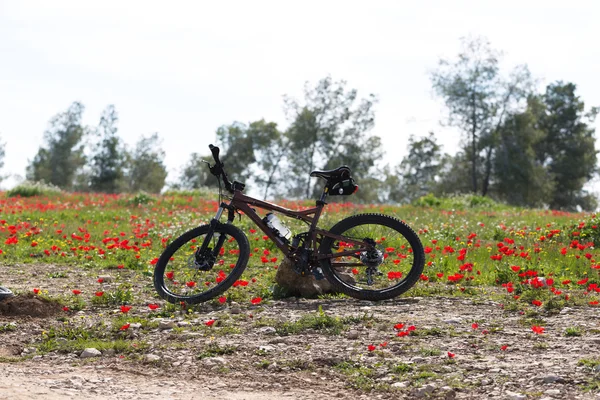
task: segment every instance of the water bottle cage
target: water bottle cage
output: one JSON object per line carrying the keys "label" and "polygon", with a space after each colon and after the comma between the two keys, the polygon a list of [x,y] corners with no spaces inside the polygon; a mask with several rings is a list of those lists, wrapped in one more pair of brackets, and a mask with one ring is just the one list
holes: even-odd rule
{"label": "water bottle cage", "polygon": [[350,195],[354,193],[358,190],[358,184],[357,186],[352,178],[347,178],[349,179],[341,180],[331,181],[327,183],[326,187],[329,195]]}

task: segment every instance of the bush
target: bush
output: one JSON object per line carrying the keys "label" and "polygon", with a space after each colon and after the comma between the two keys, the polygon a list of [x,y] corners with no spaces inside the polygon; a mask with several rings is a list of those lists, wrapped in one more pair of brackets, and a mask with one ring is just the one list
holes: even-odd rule
{"label": "bush", "polygon": [[126,202],[130,205],[144,205],[155,201],[154,197],[145,192],[138,192],[135,196]]}
{"label": "bush", "polygon": [[22,197],[45,196],[62,193],[61,189],[55,186],[41,182],[37,182],[25,181],[12,189],[6,192],[6,197]]}
{"label": "bush", "polygon": [[413,201],[413,205],[423,207],[438,207],[442,204],[442,200],[430,193],[417,199]]}
{"label": "bush", "polygon": [[465,195],[456,195],[448,197],[437,197],[432,194],[428,194],[413,201],[413,205],[423,207],[429,207],[440,208],[448,210],[480,209],[489,209],[506,208],[506,206],[493,200],[492,198],[476,195],[467,194]]}

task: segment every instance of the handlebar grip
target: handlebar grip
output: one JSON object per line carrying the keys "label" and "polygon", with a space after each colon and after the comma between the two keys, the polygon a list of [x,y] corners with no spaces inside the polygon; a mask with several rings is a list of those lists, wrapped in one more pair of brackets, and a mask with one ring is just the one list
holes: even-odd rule
{"label": "handlebar grip", "polygon": [[220,164],[219,155],[220,151],[219,147],[215,146],[214,146],[211,144],[209,144],[209,148],[212,154],[214,159],[217,164]]}

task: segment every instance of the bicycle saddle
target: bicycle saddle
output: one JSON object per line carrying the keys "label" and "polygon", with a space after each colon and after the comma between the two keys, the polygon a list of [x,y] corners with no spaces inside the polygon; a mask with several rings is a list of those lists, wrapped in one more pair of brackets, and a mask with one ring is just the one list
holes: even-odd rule
{"label": "bicycle saddle", "polygon": [[328,180],[334,178],[349,178],[351,174],[351,170],[350,167],[344,165],[336,169],[320,171],[321,170],[315,170],[310,173],[310,177],[317,177],[322,178]]}

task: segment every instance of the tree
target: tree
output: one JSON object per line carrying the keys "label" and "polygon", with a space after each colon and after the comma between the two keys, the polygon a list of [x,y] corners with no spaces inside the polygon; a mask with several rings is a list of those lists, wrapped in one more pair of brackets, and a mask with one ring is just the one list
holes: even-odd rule
{"label": "tree", "polygon": [[27,179],[46,182],[67,190],[72,189],[77,172],[85,163],[82,140],[89,130],[82,125],[81,119],[84,107],[81,103],[75,102],[63,113],[57,115],[51,119],[49,129],[44,132],[45,147],[40,147],[37,154],[27,167]]}
{"label": "tree", "polygon": [[151,193],[160,193],[165,183],[167,172],[164,163],[165,152],[161,147],[161,140],[156,132],[148,137],[143,136],[138,142],[128,162],[127,172],[126,176],[130,191],[134,192],[141,191],[145,191]]}
{"label": "tree", "polygon": [[496,148],[496,153],[494,161],[494,191],[500,199],[510,204],[528,207],[541,207],[548,204],[555,187],[554,176],[536,156],[535,148],[546,141],[546,133],[539,128],[538,117],[543,110],[544,105],[539,97],[531,96],[528,102],[528,106],[526,112],[510,115],[498,130],[499,143]]}
{"label": "tree", "polygon": [[480,187],[478,183],[481,179],[481,194],[486,195],[489,188],[492,170],[492,161],[497,140],[497,130],[511,110],[518,107],[529,92],[531,84],[530,74],[525,65],[515,68],[508,79],[504,79],[499,72],[498,60],[501,54],[490,48],[489,42],[482,38],[462,38],[463,49],[456,62],[452,63],[446,60],[440,60],[439,67],[431,76],[434,91],[443,98],[449,111],[448,123],[459,128],[466,138],[464,152],[470,163],[470,174],[473,193],[477,193]]}
{"label": "tree", "polygon": [[285,135],[289,143],[287,161],[288,175],[297,178],[288,180],[289,192],[290,196],[312,198],[314,181],[308,174],[315,168],[336,168],[343,164],[350,166],[358,180],[369,177],[376,160],[381,157],[381,142],[379,137],[366,134],[374,125],[374,117],[373,106],[376,101],[375,96],[371,95],[357,102],[357,93],[356,89],[346,90],[346,81],[333,82],[330,76],[318,82],[314,89],[305,84],[303,105],[290,97],[285,97],[285,110],[292,123]]}
{"label": "tree", "polygon": [[554,177],[554,189],[549,200],[550,208],[573,210],[579,206],[589,211],[596,208],[596,199],[584,191],[583,187],[596,173],[597,152],[595,145],[594,129],[590,126],[598,113],[598,108],[592,108],[589,112],[585,113],[585,103],[575,94],[576,85],[572,83],[564,83],[560,81],[547,86],[545,94],[542,96],[543,106],[538,112],[539,128],[544,131],[546,135],[545,140],[537,143],[535,149],[538,162],[547,167],[549,171]]}
{"label": "tree", "polygon": [[255,166],[256,171],[252,174],[256,183],[263,192],[263,198],[267,199],[270,190],[277,186],[277,184],[283,177],[284,164],[287,156],[289,142],[286,136],[277,128],[277,124],[273,122],[267,122],[263,119],[250,123],[248,130],[248,135],[251,139],[254,150]]}
{"label": "tree", "polygon": [[[6,143],[2,142],[0,142],[0,169],[3,168],[5,163],[4,164],[5,151]],[[0,182],[4,179],[7,177],[3,175],[0,175]]]}
{"label": "tree", "polygon": [[222,152],[221,159],[225,164],[227,173],[232,177],[243,182],[248,181],[252,175],[249,166],[255,162],[253,139],[249,136],[248,127],[244,124],[235,121],[233,124],[219,127],[216,132],[217,142]]}
{"label": "tree", "polygon": [[117,127],[118,115],[114,106],[110,104],[104,111],[101,117],[98,130],[95,131],[97,141],[94,145],[93,154],[91,158],[91,165],[90,188],[92,191],[108,193],[118,193],[122,190],[123,169],[125,161],[125,150],[117,133]]}
{"label": "tree", "polygon": [[437,183],[436,181],[442,167],[443,156],[441,152],[441,147],[438,143],[433,132],[429,132],[429,136],[416,139],[412,134],[409,138],[408,153],[397,167],[395,171],[397,176],[399,177],[397,186],[390,189],[390,198],[401,203],[408,203],[417,198],[433,192]]}
{"label": "tree", "polygon": [[193,152],[190,156],[190,158],[186,165],[184,166],[179,178],[179,184],[176,186],[186,189],[198,189],[207,186],[217,186],[217,179],[211,175],[207,165],[205,162],[214,163],[212,156],[202,156],[198,153]]}

